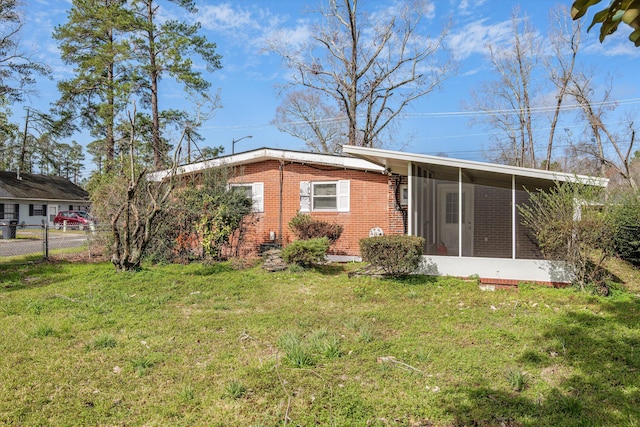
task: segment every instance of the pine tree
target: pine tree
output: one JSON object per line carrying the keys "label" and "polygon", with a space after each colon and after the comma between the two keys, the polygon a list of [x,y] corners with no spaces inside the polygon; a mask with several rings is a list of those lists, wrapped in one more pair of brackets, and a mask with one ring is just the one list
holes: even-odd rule
{"label": "pine tree", "polygon": [[[188,24],[177,20],[159,21],[158,14],[160,7],[157,0],[134,0],[132,4],[138,20],[137,26],[139,30],[135,39],[135,51],[139,53],[136,59],[144,71],[146,82],[141,87],[144,104],[151,108],[152,129],[151,142],[154,159],[154,168],[160,169],[166,166],[166,156],[169,149],[161,134],[161,111],[159,107],[159,81],[162,76],[168,75],[184,85],[185,89],[191,93],[206,95],[211,83],[204,79],[201,73],[194,69],[192,55],[197,54],[206,62],[207,71],[212,72],[221,68],[220,55],[216,54],[216,45],[198,34],[200,23]],[[192,13],[197,11],[192,0],[172,0],[173,3]]]}
{"label": "pine tree", "polygon": [[115,148],[115,137],[114,133],[116,117],[126,106],[136,79],[130,67],[131,48],[128,35],[134,28],[134,17],[125,0],[73,0],[67,23],[55,28],[54,38],[61,42],[60,46],[63,62],[75,65],[76,75],[71,79],[59,82],[58,87],[62,95],[58,105],[67,109],[74,109],[80,116],[84,125],[96,139],[103,141],[104,147],[104,171],[109,172],[113,167]]}

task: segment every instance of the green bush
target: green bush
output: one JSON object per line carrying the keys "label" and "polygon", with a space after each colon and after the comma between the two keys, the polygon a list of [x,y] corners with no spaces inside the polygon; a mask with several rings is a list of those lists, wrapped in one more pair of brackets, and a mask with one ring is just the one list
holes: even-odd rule
{"label": "green bush", "polygon": [[616,253],[623,259],[635,265],[640,265],[640,199],[638,195],[634,194],[629,194],[624,196],[613,206],[611,214],[611,223],[613,226],[613,246]]}
{"label": "green bush", "polygon": [[297,240],[285,247],[282,252],[282,256],[285,262],[297,264],[304,266],[311,266],[323,262],[329,247],[330,243],[328,238],[323,237],[306,240]]}
{"label": "green bush", "polygon": [[547,191],[529,192],[529,203],[518,205],[522,224],[528,227],[538,242],[541,250],[546,259],[566,261],[570,280],[583,291],[587,291],[592,287],[601,288],[609,278],[605,263],[610,255],[613,237],[613,231],[608,219],[603,188],[584,185],[580,183],[565,182],[557,184]]}
{"label": "green bush", "polygon": [[360,240],[360,248],[362,259],[380,268],[387,274],[393,276],[400,276],[410,274],[416,270],[420,264],[422,258],[424,239],[420,237],[401,235],[390,235],[365,238]]}
{"label": "green bush", "polygon": [[293,217],[289,223],[289,227],[298,239],[305,240],[325,237],[330,241],[330,245],[336,242],[342,234],[343,228],[341,225],[324,221],[314,219],[310,215],[298,213],[297,215]]}

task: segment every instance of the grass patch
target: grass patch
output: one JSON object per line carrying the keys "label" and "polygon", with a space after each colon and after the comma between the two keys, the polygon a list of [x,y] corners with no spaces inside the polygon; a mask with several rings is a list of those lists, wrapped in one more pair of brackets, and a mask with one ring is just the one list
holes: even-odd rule
{"label": "grass patch", "polygon": [[508,370],[507,376],[507,380],[510,386],[514,391],[521,392],[525,390],[529,385],[530,380],[529,375],[525,372],[516,369]]}
{"label": "grass patch", "polygon": [[311,354],[309,346],[300,336],[289,331],[278,339],[278,345],[285,355],[285,359],[291,366],[299,368],[304,367],[313,366],[315,363],[313,356]]}
{"label": "grass patch", "polygon": [[146,375],[149,371],[155,364],[154,360],[148,356],[139,356],[131,361],[131,366],[138,376],[142,376]]}
{"label": "grass patch", "polygon": [[136,274],[116,274],[108,263],[84,265],[61,262],[0,267],[0,425],[382,425],[509,425],[513,426],[640,425],[638,378],[640,366],[640,302],[636,294],[621,287],[609,298],[576,293],[572,290],[527,286],[508,292],[481,292],[476,285],[451,278],[374,279],[369,277],[349,278],[338,270],[266,273],[259,266],[237,270],[226,264],[146,267]]}
{"label": "grass patch", "polygon": [[54,335],[55,331],[54,330],[51,326],[47,325],[40,325],[33,331],[33,336],[39,338],[46,337]]}
{"label": "grass patch", "polygon": [[107,349],[116,347],[117,343],[116,339],[112,335],[106,334],[101,334],[94,338],[90,343],[86,344],[85,348],[88,350]]}
{"label": "grass patch", "polygon": [[226,383],[225,388],[225,396],[234,399],[239,399],[243,397],[248,392],[246,387],[243,383],[233,380]]}

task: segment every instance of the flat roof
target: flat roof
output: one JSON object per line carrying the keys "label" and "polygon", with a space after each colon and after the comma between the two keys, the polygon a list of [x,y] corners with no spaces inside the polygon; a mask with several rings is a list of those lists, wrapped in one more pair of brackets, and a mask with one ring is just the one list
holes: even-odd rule
{"label": "flat roof", "polygon": [[442,167],[459,168],[474,171],[513,176],[511,175],[537,180],[568,182],[578,182],[590,185],[606,187],[609,180],[605,178],[528,168],[482,162],[412,153],[374,148],[344,145],[343,152],[363,159],[381,166],[390,172],[407,176],[409,163],[433,165]]}
{"label": "flat roof", "polygon": [[[234,167],[269,160],[279,160],[303,164],[307,163],[347,169],[369,171],[381,173],[386,172],[384,167],[361,158],[318,153],[305,152],[288,150],[264,148],[258,149],[195,163],[179,166],[176,170],[176,175],[182,175],[192,173],[196,173],[207,169],[225,166]],[[147,179],[151,181],[159,181],[169,176],[171,171],[169,170],[154,172],[147,175]]]}

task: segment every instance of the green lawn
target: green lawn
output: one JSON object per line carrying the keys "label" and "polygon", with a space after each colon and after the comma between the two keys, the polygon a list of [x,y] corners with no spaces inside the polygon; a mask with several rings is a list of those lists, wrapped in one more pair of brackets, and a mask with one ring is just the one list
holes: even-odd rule
{"label": "green lawn", "polygon": [[75,264],[61,262],[23,266],[0,266],[0,424],[32,426],[104,425],[265,426],[463,426],[639,426],[640,418],[640,299],[619,289],[609,299],[581,294],[573,291],[524,286],[514,291],[483,292],[474,283],[448,278],[415,277],[406,281],[347,277],[345,270],[354,266],[332,266],[320,271],[266,273],[259,267],[236,271],[228,265],[151,266],[135,274],[116,274],[110,264]]}

